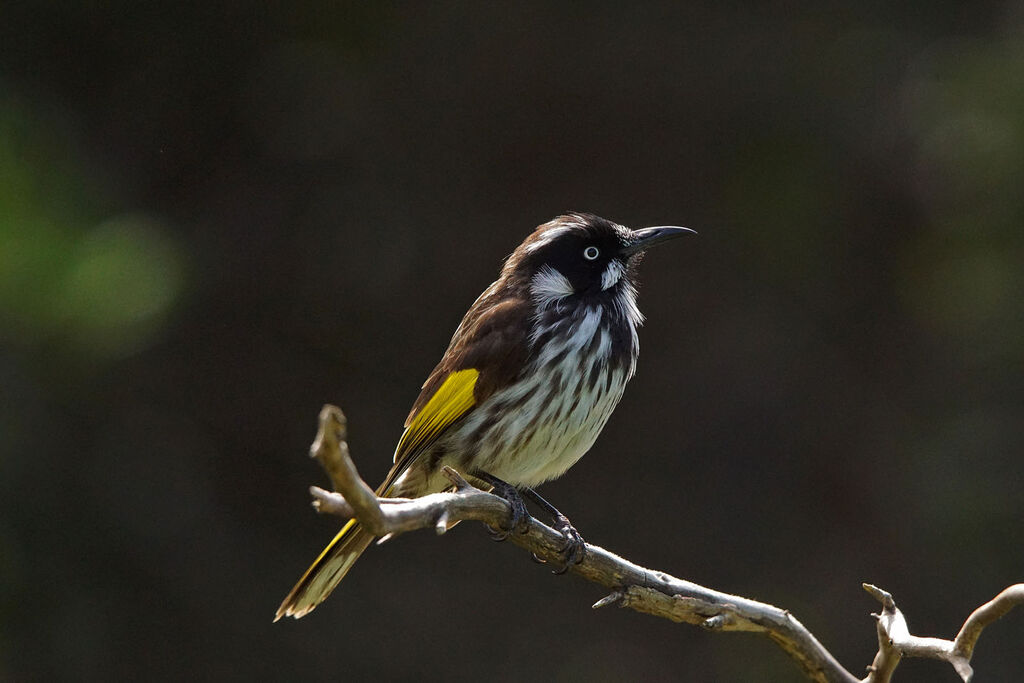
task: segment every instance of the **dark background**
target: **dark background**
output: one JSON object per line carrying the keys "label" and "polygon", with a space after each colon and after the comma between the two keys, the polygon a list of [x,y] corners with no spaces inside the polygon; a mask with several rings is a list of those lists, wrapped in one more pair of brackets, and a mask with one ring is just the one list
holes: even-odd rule
{"label": "dark background", "polygon": [[[492,545],[480,525],[464,524],[443,538],[410,533],[368,553],[328,602],[300,622],[270,623],[281,598],[341,523],[312,513],[305,488],[325,480],[305,455],[321,403],[336,402],[348,413],[354,457],[371,484],[385,474],[407,410],[463,313],[531,228],[566,210],[588,210],[631,226],[672,223],[695,227],[700,237],[660,247],[642,265],[641,307],[648,317],[637,378],[592,452],[562,479],[542,488],[592,542],[681,577],[790,608],[854,673],[868,665],[877,645],[865,580],[892,591],[918,634],[951,637],[971,610],[1024,575],[1024,9],[1020,3],[699,3],[625,8],[619,3],[161,3],[8,3],[0,37],[0,679],[392,679],[797,681],[799,670],[765,638],[713,634],[617,609],[589,610],[602,591],[577,579],[552,576],[511,545]],[[974,660],[981,681],[1024,676],[1024,614],[1014,613],[984,634]],[[909,659],[900,666],[899,680],[957,680],[948,665]]]}

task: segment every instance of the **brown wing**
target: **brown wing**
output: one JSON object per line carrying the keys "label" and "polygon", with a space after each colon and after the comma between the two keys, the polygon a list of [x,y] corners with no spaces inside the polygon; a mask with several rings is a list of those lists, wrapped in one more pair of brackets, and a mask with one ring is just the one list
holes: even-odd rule
{"label": "brown wing", "polygon": [[[394,455],[395,464],[385,483],[385,488],[458,419],[466,415],[496,391],[514,381],[526,363],[529,349],[530,307],[528,301],[517,298],[499,298],[491,287],[477,300],[464,317],[441,360],[427,379],[405,422],[406,429]],[[467,404],[463,391],[471,379],[472,401]],[[472,374],[461,371],[476,370]]]}
{"label": "brown wing", "polygon": [[527,300],[517,297],[499,298],[488,290],[468,311],[452,339],[445,354],[424,383],[422,389],[405,422],[406,428],[452,372],[469,368],[475,368],[480,374],[474,390],[475,403],[480,403],[496,391],[514,381],[526,363],[528,357],[531,309]]}

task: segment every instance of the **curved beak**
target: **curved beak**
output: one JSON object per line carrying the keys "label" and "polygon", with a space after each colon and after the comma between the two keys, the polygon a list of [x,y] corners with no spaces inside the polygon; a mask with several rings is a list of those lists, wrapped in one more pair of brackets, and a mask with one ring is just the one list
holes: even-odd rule
{"label": "curved beak", "polygon": [[632,241],[623,251],[624,255],[629,256],[644,251],[652,246],[685,234],[698,234],[693,230],[685,227],[671,226],[657,226],[632,231]]}

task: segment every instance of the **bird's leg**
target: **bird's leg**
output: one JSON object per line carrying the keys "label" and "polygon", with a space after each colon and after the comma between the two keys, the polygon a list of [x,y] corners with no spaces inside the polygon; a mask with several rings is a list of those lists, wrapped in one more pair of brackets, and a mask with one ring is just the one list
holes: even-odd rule
{"label": "bird's leg", "polygon": [[538,494],[534,489],[526,487],[523,493],[552,517],[555,529],[561,533],[565,540],[565,545],[560,549],[560,553],[564,558],[564,566],[554,571],[555,574],[564,574],[572,565],[582,562],[586,554],[586,544],[579,532],[560,511]]}
{"label": "bird's leg", "polygon": [[493,487],[491,492],[507,501],[511,507],[512,513],[509,526],[498,529],[489,528],[492,538],[497,541],[504,541],[515,529],[524,534],[528,529],[528,523],[531,517],[527,511],[525,502],[517,488],[494,476],[482,471],[478,471],[473,474]]}

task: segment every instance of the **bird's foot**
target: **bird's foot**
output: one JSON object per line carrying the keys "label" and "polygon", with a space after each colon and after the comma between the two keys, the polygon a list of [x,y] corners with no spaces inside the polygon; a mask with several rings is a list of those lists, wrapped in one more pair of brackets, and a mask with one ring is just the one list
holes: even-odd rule
{"label": "bird's foot", "polygon": [[558,550],[563,560],[563,566],[553,571],[554,574],[559,575],[566,573],[571,566],[582,562],[586,555],[586,543],[578,531],[563,514],[559,513],[554,517],[554,528],[561,533],[565,541],[564,546]]}
{"label": "bird's foot", "polygon": [[[558,551],[563,561],[562,567],[556,569],[552,572],[557,575],[566,573],[571,566],[582,562],[586,554],[586,543],[576,528],[569,522],[568,518],[531,488],[527,488],[524,493],[539,506],[552,516],[554,528],[564,537],[565,543]],[[534,560],[544,563],[535,554]]]}
{"label": "bird's foot", "polygon": [[511,506],[511,514],[508,524],[496,529],[488,526],[488,531],[494,541],[505,541],[514,531],[522,534],[527,532],[531,518],[521,494],[515,487],[491,475],[481,472],[476,475],[492,486],[492,493],[504,499]]}

